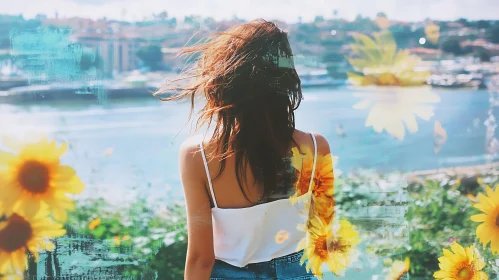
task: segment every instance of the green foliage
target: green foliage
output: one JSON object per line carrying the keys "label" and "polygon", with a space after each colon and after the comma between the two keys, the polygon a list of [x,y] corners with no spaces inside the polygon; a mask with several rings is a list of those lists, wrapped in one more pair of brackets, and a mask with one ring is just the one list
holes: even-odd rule
{"label": "green foliage", "polygon": [[[442,249],[447,248],[455,241],[465,247],[473,245],[479,249],[487,264],[484,270],[488,273],[491,280],[498,276],[494,266],[495,257],[491,256],[490,250],[481,246],[475,236],[475,231],[478,224],[471,221],[469,217],[480,212],[473,207],[472,197],[485,190],[485,184],[481,184],[482,180],[475,177],[460,179],[454,177],[442,176],[436,179],[428,179],[423,182],[412,183],[408,186],[409,202],[406,217],[410,229],[409,244],[392,243],[391,253],[376,248],[376,253],[383,256],[392,257],[399,251],[405,251],[404,256],[411,258],[411,277],[422,277],[422,279],[431,279],[434,272],[439,270],[438,259],[443,255]],[[495,185],[498,181],[497,177],[485,175],[483,180],[491,185]],[[375,248],[383,242],[379,240],[373,243]]]}
{"label": "green foliage", "polygon": [[499,21],[497,21],[487,30],[487,34],[488,38],[492,43],[499,44]]}
{"label": "green foliage", "polygon": [[489,52],[485,49],[484,48],[480,48],[476,53],[479,58],[481,62],[489,62],[491,60],[491,56]]}
{"label": "green foliage", "polygon": [[357,207],[362,202],[371,201],[376,198],[376,194],[372,190],[372,185],[385,175],[363,171],[356,173],[352,173],[346,176],[340,176],[335,179],[335,198],[336,204],[340,206],[340,216],[342,211],[347,212]]}
{"label": "green foliage", "polygon": [[151,68],[149,69],[153,71],[160,70],[163,66],[163,55],[161,51],[161,46],[157,45],[149,45],[141,48],[139,50],[137,54],[138,58],[143,62],[146,67]]}
{"label": "green foliage", "polygon": [[[497,257],[491,256],[490,249],[481,247],[474,234],[477,225],[468,218],[478,212],[473,206],[472,197],[484,191],[485,185],[495,186],[499,181],[496,175],[483,174],[480,179],[476,177],[462,178],[442,176],[407,184],[404,173],[383,174],[372,171],[357,171],[346,175],[336,177],[335,194],[338,217],[345,217],[358,227],[364,239],[368,240],[368,252],[384,258],[401,259],[407,256],[411,259],[411,278],[422,279],[431,279],[434,272],[438,270],[438,259],[442,254],[442,249],[449,247],[454,240],[465,246],[475,245],[479,249],[487,264],[485,269],[491,280],[498,276],[494,261]],[[102,199],[96,199],[80,201],[69,219],[73,228],[78,232],[99,240],[108,240],[112,243],[116,236],[121,236],[119,246],[110,246],[110,250],[130,250],[139,264],[125,269],[124,273],[136,279],[179,279],[183,278],[187,245],[186,222],[185,210],[182,204],[169,204],[160,210],[158,206],[151,206],[146,199],[138,198],[134,203],[124,206],[110,206]],[[402,219],[404,223],[409,225],[407,238],[387,238],[382,227],[372,225],[378,220],[371,218],[367,221],[360,220],[356,211],[371,202],[389,201],[390,200],[406,201],[406,215]],[[89,229],[89,224],[96,218],[100,218],[100,224],[93,229]]]}
{"label": "green foliage", "polygon": [[315,16],[314,21],[314,23],[324,22],[325,20],[326,19],[322,16]]}
{"label": "green foliage", "polygon": [[[183,272],[187,243],[186,220],[184,206],[180,204],[172,204],[165,207],[161,211],[151,208],[146,199],[139,198],[129,206],[110,206],[102,199],[92,199],[78,202],[76,209],[69,218],[72,227],[79,233],[100,240],[108,240],[115,245],[108,250],[115,251],[131,250],[131,254],[140,263],[136,266],[128,266],[124,273],[137,279],[155,279],[157,274],[158,279],[179,279],[183,277]],[[100,223],[95,227],[88,226],[96,219],[100,219]]]}
{"label": "green foliage", "polygon": [[451,53],[455,55],[460,55],[464,52],[458,40],[454,39],[450,39],[445,41],[444,41],[441,46],[441,49],[445,52]]}
{"label": "green foliage", "polygon": [[103,62],[101,57],[97,54],[89,52],[83,52],[82,55],[80,62],[80,68],[82,71],[86,71],[92,68],[100,68],[103,66]]}

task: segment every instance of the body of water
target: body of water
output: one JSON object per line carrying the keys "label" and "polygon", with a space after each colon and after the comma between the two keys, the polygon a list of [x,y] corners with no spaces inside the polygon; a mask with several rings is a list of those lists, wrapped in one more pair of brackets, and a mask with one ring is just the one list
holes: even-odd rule
{"label": "body of water", "polygon": [[[186,124],[189,108],[188,103],[165,103],[151,97],[147,99],[112,100],[103,105],[92,101],[62,102],[43,102],[35,104],[0,105],[0,112],[2,127],[0,134],[18,137],[35,132],[42,132],[56,139],[67,141],[71,147],[63,161],[74,166],[87,186],[84,196],[103,196],[113,199],[124,199],[141,193],[156,198],[169,198],[182,199],[178,166],[178,150],[181,143],[190,133],[190,126]],[[386,133],[376,133],[373,128],[364,126],[369,110],[356,110],[351,107],[361,100],[354,96],[350,87],[305,89],[303,102],[296,113],[297,129],[318,132],[328,139],[333,154],[339,156],[338,168],[346,172],[359,168],[370,168],[382,171],[408,171],[466,165],[481,164],[485,162],[485,128],[484,124],[489,106],[487,90],[430,90],[440,97],[440,102],[431,105],[435,114],[428,122],[417,118],[419,130],[415,133],[406,133],[405,140],[398,140]],[[439,121],[447,132],[448,138],[439,153],[435,154],[433,144],[434,121]],[[337,135],[337,125],[343,126],[345,136]],[[127,189],[118,196],[115,191]],[[410,94],[418,94],[413,89]]]}

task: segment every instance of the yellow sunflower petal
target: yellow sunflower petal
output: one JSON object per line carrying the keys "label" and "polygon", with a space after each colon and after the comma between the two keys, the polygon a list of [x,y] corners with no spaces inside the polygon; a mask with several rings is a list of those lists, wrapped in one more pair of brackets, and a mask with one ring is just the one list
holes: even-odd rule
{"label": "yellow sunflower petal", "polygon": [[474,246],[470,246],[470,247],[465,248],[466,254],[469,260],[470,259],[474,259],[475,255],[474,248]]}
{"label": "yellow sunflower petal", "polygon": [[479,273],[478,271],[478,276],[477,280],[488,280],[489,278],[487,274],[485,272],[481,271]]}
{"label": "yellow sunflower petal", "polygon": [[[300,251],[306,248],[306,236],[305,238],[302,238],[302,241],[301,239],[299,243],[298,243],[296,251]],[[304,255],[305,257],[305,254]],[[303,259],[303,256],[302,257]]]}
{"label": "yellow sunflower petal", "polygon": [[466,256],[466,253],[464,249],[461,245],[456,242],[455,242],[450,246],[452,250],[455,254],[457,254],[462,256]]}
{"label": "yellow sunflower petal", "polygon": [[[473,207],[483,212],[488,214],[490,212],[493,210],[490,206],[480,203],[476,204],[474,204]],[[480,198],[480,193],[477,198],[478,198],[479,201]]]}
{"label": "yellow sunflower petal", "polygon": [[485,210],[486,208],[486,211],[483,211],[487,213],[495,210],[495,204],[490,198],[486,196],[481,193],[479,193],[477,197],[480,202],[481,206],[482,204]]}
{"label": "yellow sunflower petal", "polygon": [[440,269],[446,271],[451,271],[454,265],[448,258],[444,257],[440,257],[439,259],[438,257],[439,265]]}
{"label": "yellow sunflower petal", "polygon": [[492,238],[491,233],[488,229],[485,224],[481,224],[477,226],[476,231],[476,235],[480,240],[485,247],[488,243],[489,243]]}
{"label": "yellow sunflower petal", "polygon": [[56,152],[57,152],[59,156],[65,154],[67,150],[67,143],[63,142],[62,142],[60,146],[57,149],[56,147]]}
{"label": "yellow sunflower petal", "polygon": [[443,249],[443,255],[449,259],[452,260],[454,255],[452,252],[447,249]]}
{"label": "yellow sunflower petal", "polygon": [[318,261],[315,261],[312,265],[312,270],[313,274],[319,278],[322,278],[323,274],[322,273],[321,265],[322,267],[322,262]]}
{"label": "yellow sunflower petal", "polygon": [[16,271],[21,271],[21,272],[25,270],[27,266],[27,256],[25,250],[19,250],[11,254],[12,264]]}
{"label": "yellow sunflower petal", "polygon": [[21,141],[12,137],[7,136],[3,136],[2,139],[3,144],[12,151],[17,153],[21,152],[25,144],[24,141]]}
{"label": "yellow sunflower petal", "polygon": [[67,219],[67,211],[64,209],[59,207],[55,207],[54,209],[53,207],[53,211],[52,213],[54,217],[54,219],[61,222],[65,222]]}
{"label": "yellow sunflower petal", "polygon": [[478,215],[474,215],[470,217],[470,220],[476,222],[482,222],[486,221],[488,216],[484,214],[476,214]]}
{"label": "yellow sunflower petal", "polygon": [[494,192],[490,187],[490,186],[487,185],[486,188],[486,193],[489,198],[492,198],[493,197],[495,193]]}
{"label": "yellow sunflower petal", "polygon": [[25,214],[25,215],[32,216],[36,215],[39,211],[40,210],[41,202],[40,200],[35,198],[36,197],[29,196],[28,197],[20,201],[19,202],[19,208],[22,208],[21,212]]}
{"label": "yellow sunflower petal", "polygon": [[0,150],[0,164],[8,165],[15,161],[16,161],[17,157],[14,154]]}
{"label": "yellow sunflower petal", "polygon": [[496,238],[491,239],[491,243],[490,246],[491,252],[495,254],[498,253],[499,253],[499,238],[496,237],[499,236],[499,230],[496,230],[495,237]]}
{"label": "yellow sunflower petal", "polygon": [[453,277],[453,276],[450,271],[446,271],[438,270],[440,271],[436,271],[433,275],[435,278],[439,278],[441,279]]}
{"label": "yellow sunflower petal", "polygon": [[72,167],[65,165],[61,165],[59,166],[58,167],[55,176],[54,180],[64,180],[64,181],[72,179],[76,174],[76,172]]}
{"label": "yellow sunflower petal", "polygon": [[6,270],[6,268],[8,257],[7,252],[1,251],[0,252],[0,274],[5,274],[4,270]]}
{"label": "yellow sunflower petal", "polygon": [[60,237],[66,234],[66,230],[64,229],[43,229],[45,230],[40,230],[39,233],[42,236],[44,236],[48,238],[53,238]]}
{"label": "yellow sunflower petal", "polygon": [[480,257],[479,257],[474,260],[476,260],[475,262],[475,266],[477,270],[482,270],[485,266],[486,265],[484,260]]}

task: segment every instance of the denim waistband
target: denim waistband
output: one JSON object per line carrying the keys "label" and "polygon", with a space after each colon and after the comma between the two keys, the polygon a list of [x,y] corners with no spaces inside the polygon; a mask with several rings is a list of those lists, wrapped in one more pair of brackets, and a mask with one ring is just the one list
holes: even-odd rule
{"label": "denim waistband", "polygon": [[294,253],[284,256],[276,258],[273,260],[277,263],[286,262],[290,263],[299,262],[304,252],[305,251],[301,250]]}

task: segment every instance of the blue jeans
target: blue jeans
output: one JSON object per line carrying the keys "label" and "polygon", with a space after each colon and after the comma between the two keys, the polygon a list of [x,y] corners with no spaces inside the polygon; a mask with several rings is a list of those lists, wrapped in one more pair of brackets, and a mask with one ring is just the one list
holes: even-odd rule
{"label": "blue jeans", "polygon": [[269,280],[279,280],[283,279],[290,280],[304,280],[317,279],[311,272],[307,273],[305,268],[306,262],[301,267],[300,260],[303,254],[303,251],[299,251],[285,256],[273,259],[269,261],[257,263],[251,263],[244,267],[237,267],[216,259],[211,276],[210,280],[246,280],[250,279]]}

